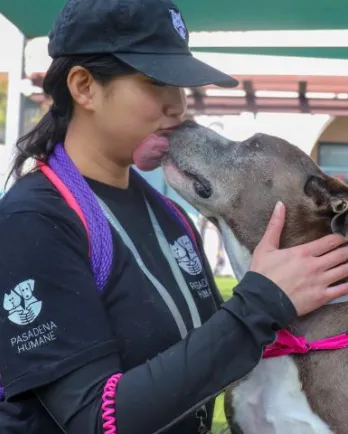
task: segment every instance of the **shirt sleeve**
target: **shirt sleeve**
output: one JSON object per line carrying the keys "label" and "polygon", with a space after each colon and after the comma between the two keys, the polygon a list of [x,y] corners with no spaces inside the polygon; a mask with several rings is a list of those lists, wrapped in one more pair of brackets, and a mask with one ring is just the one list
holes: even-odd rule
{"label": "shirt sleeve", "polygon": [[[255,367],[261,358],[264,346],[273,342],[275,338],[275,331],[288,325],[295,315],[295,309],[285,294],[271,281],[256,273],[249,272],[235,289],[233,298],[222,305],[219,311],[199,328],[191,331],[187,337],[152,359],[124,373],[119,382],[113,397],[117,432],[121,434],[135,433],[150,434],[164,432],[172,425],[180,424],[199,407],[208,402],[230,384],[243,377]],[[36,391],[40,399],[53,417],[68,434],[103,434],[102,403],[103,389],[108,379],[117,372],[115,361],[109,356],[94,361],[71,373],[63,378]]]}
{"label": "shirt sleeve", "polygon": [[1,244],[0,267],[1,296],[0,313],[0,366],[1,378],[8,399],[14,396],[49,383],[88,363],[111,354],[116,354],[117,348],[102,303],[95,284],[89,261],[87,239],[80,228],[68,221],[32,212],[21,212],[2,217],[0,221],[0,236]]}

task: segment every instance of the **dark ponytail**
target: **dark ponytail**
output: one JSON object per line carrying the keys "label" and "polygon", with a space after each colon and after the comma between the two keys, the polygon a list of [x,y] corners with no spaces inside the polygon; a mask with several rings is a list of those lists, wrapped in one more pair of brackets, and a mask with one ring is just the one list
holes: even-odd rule
{"label": "dark ponytail", "polygon": [[9,178],[13,175],[17,179],[22,176],[25,163],[30,159],[46,161],[56,143],[64,141],[69,123],[73,113],[73,102],[67,84],[67,78],[71,68],[78,65],[87,69],[95,79],[102,84],[106,84],[117,76],[130,74],[135,72],[132,68],[115,58],[113,55],[107,55],[89,56],[73,56],[57,58],[52,61],[51,65],[46,74],[43,85],[44,93],[52,98],[53,103],[49,110],[32,130],[17,141],[16,146],[17,150],[10,173]]}

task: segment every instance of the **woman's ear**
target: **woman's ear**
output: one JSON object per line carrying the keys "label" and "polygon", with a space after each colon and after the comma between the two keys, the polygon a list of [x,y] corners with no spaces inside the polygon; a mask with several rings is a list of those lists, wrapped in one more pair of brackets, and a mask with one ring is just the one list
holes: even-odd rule
{"label": "woman's ear", "polygon": [[95,81],[89,71],[84,68],[80,66],[74,66],[69,72],[67,79],[67,85],[75,104],[86,110],[90,111],[94,111],[94,89]]}

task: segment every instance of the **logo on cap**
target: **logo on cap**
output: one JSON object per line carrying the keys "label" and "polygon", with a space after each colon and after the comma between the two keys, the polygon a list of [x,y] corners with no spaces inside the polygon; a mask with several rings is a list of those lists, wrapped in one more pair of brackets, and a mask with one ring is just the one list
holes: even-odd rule
{"label": "logo on cap", "polygon": [[172,22],[175,29],[182,38],[182,39],[186,40],[187,36],[187,32],[186,27],[184,23],[180,12],[173,9],[170,9],[169,11],[171,16]]}

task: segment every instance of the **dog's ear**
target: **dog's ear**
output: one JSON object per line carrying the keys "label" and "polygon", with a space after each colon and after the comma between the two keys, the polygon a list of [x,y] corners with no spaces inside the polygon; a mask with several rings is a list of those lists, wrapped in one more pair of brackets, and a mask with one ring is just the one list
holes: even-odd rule
{"label": "dog's ear", "polygon": [[331,228],[333,233],[339,233],[348,239],[348,186],[339,180],[331,177],[324,178],[313,176],[308,179],[308,180],[305,186],[305,192],[307,196],[311,197],[317,206],[320,213],[329,217],[331,217]]}
{"label": "dog's ear", "polygon": [[342,235],[346,238],[348,239],[348,214],[347,212],[343,212],[343,213],[336,215],[335,216],[331,221],[331,226],[333,233],[337,233]]}

